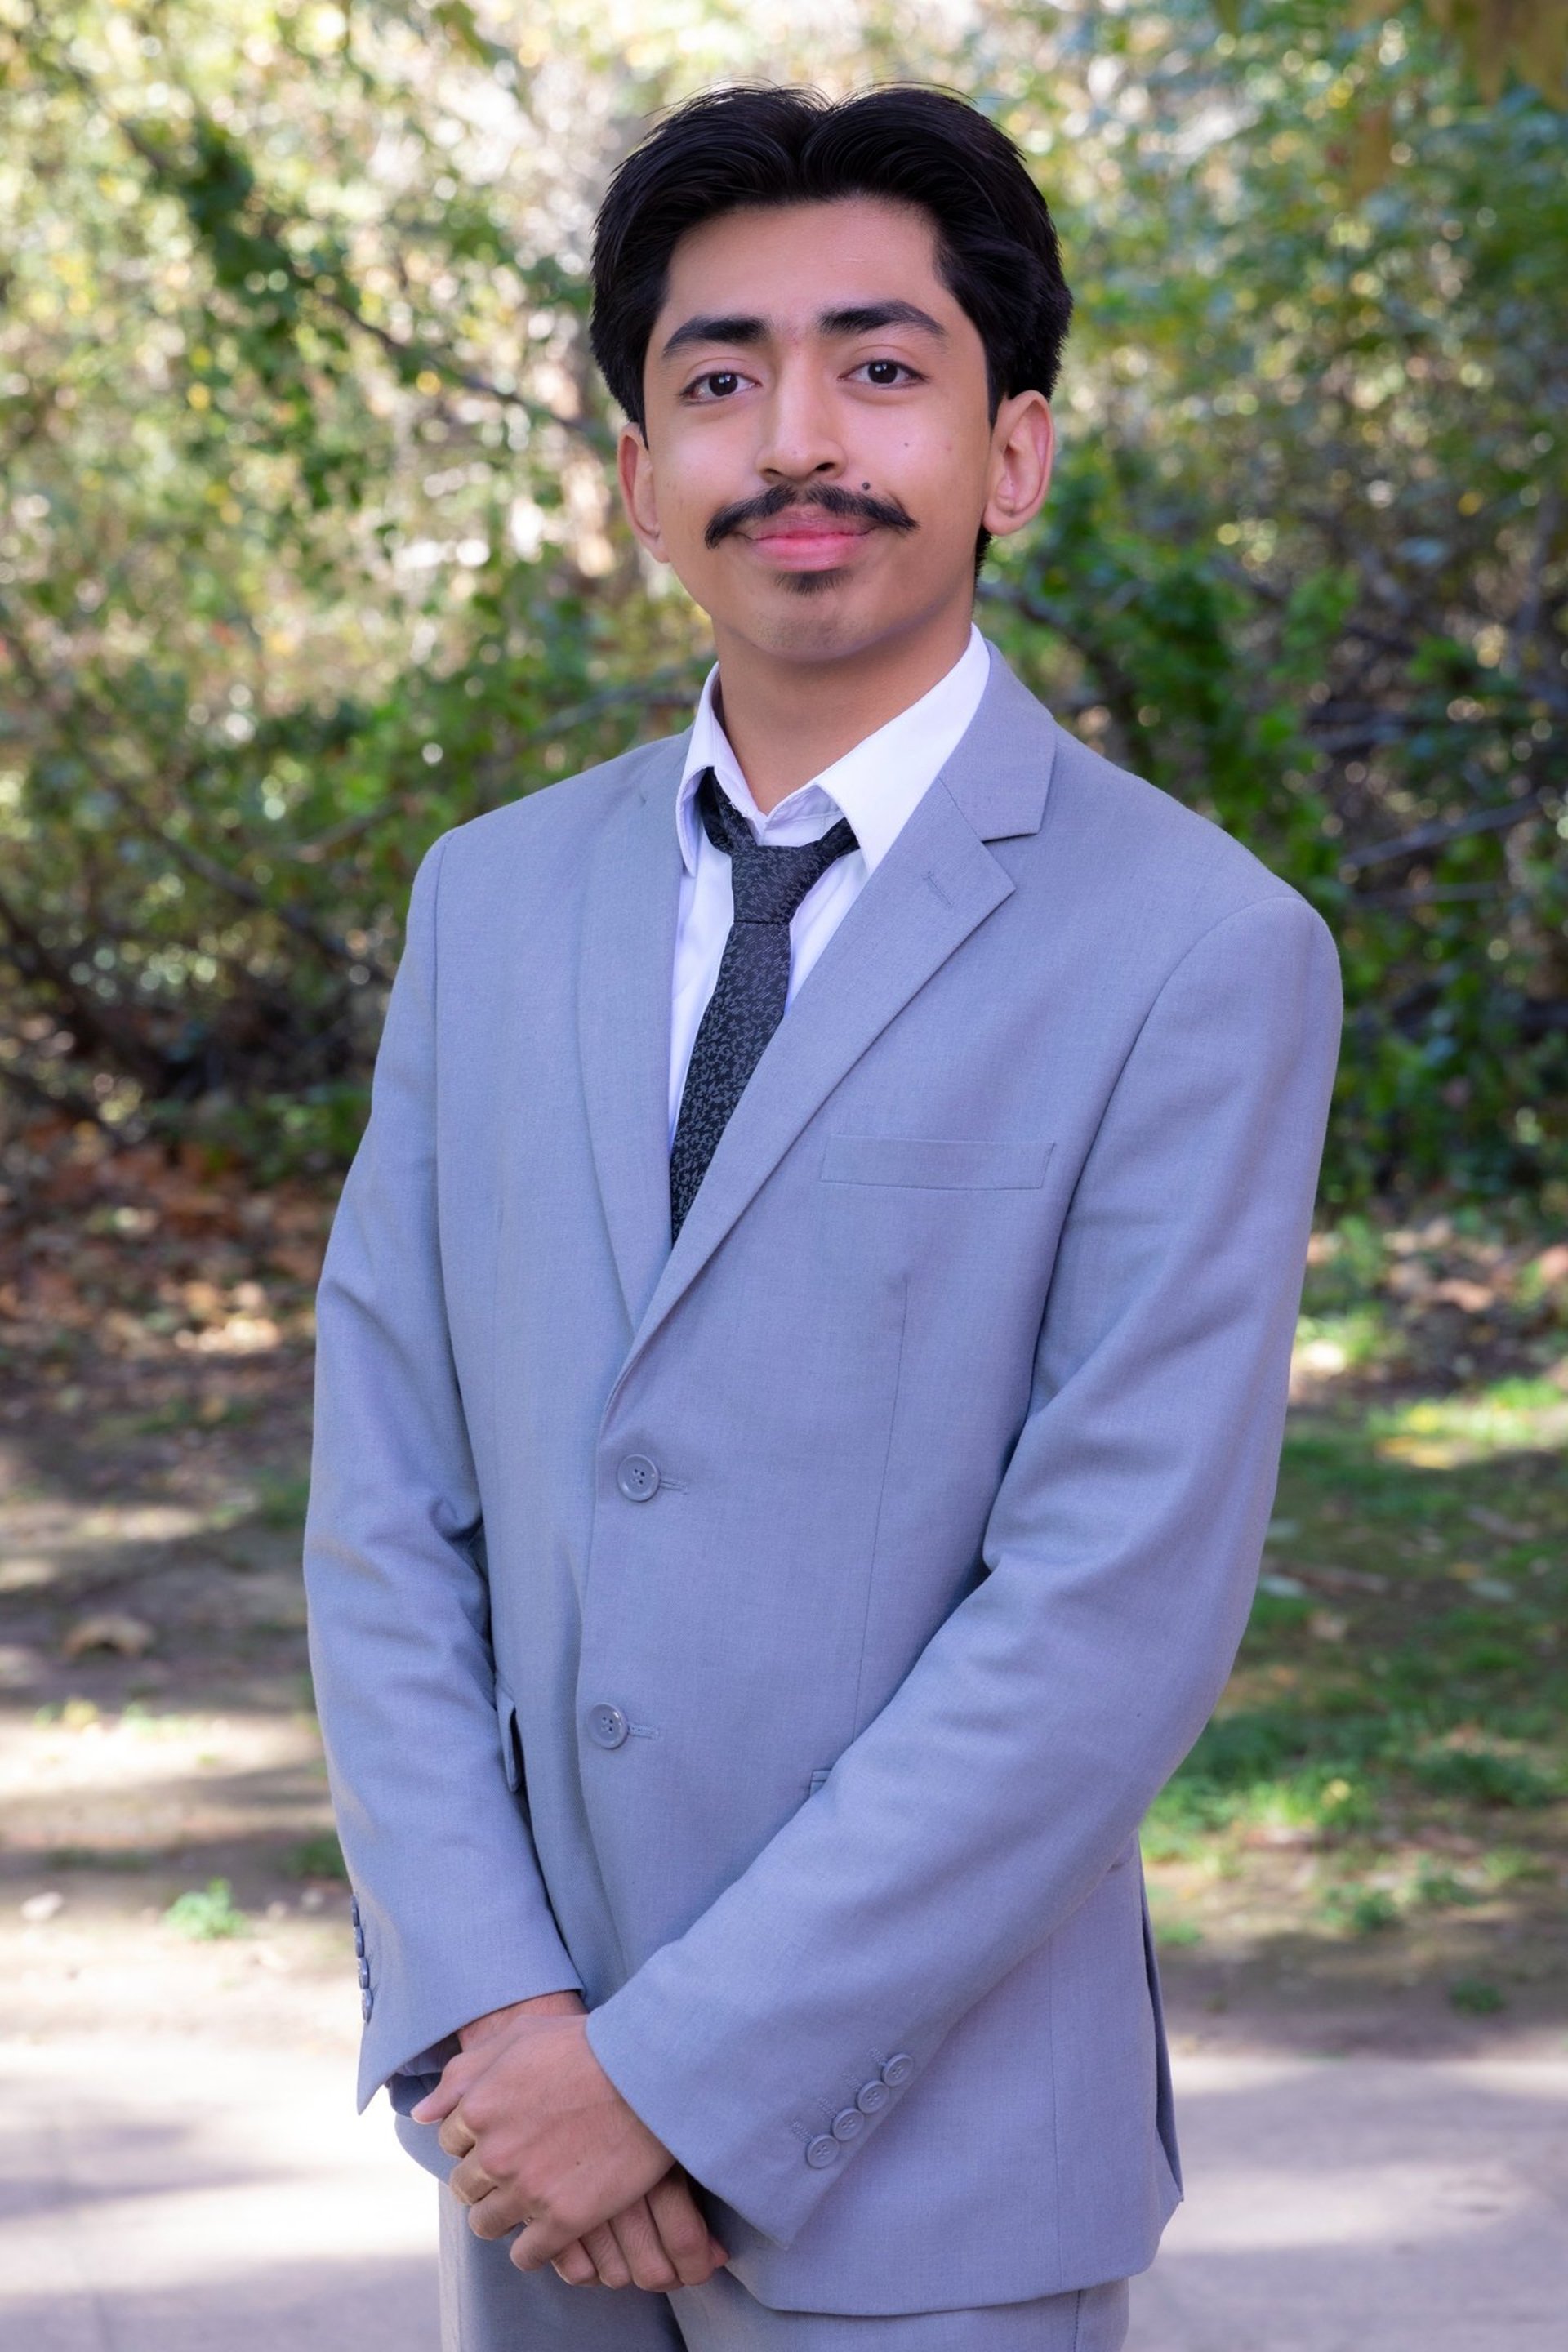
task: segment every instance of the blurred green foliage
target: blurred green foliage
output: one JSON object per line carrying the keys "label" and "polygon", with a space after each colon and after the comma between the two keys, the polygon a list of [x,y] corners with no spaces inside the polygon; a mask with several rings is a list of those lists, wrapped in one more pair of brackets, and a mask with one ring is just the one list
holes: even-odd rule
{"label": "blurred green foliage", "polygon": [[163,1914],[164,1923],[190,1940],[200,1941],[224,1940],[244,1934],[247,1923],[244,1914],[234,1903],[231,1884],[226,1878],[213,1877],[205,1887],[186,1890],[173,1900]]}
{"label": "blurred green foliage", "polygon": [[567,0],[547,11],[447,0],[0,0],[0,1066],[15,1092],[125,1129],[194,1137],[261,1172],[338,1162],[351,1147],[413,864],[443,827],[680,722],[705,666],[701,616],[641,562],[615,517],[607,467],[616,424],[585,353],[584,264],[605,174],[658,108],[721,78],[807,79],[834,89],[901,74],[960,86],[1019,139],[1058,216],[1079,310],[1058,403],[1065,457],[1045,523],[988,569],[982,621],[1069,726],[1238,833],[1322,908],[1342,944],[1351,1019],[1327,1182],[1336,1203],[1410,1188],[1568,1196],[1568,362],[1560,11],[1511,5],[1507,41],[1485,41],[1489,6],[1173,0],[1159,7],[886,0],[760,13],[721,0]]}

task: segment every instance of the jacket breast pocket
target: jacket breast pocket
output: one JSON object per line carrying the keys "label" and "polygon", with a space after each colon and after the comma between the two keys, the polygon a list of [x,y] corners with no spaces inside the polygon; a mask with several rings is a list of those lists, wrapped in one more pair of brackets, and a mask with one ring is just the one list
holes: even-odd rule
{"label": "jacket breast pocket", "polygon": [[925,1138],[837,1134],[827,1139],[820,1176],[826,1182],[940,1190],[1037,1190],[1043,1185],[1053,1145],[1039,1139]]}

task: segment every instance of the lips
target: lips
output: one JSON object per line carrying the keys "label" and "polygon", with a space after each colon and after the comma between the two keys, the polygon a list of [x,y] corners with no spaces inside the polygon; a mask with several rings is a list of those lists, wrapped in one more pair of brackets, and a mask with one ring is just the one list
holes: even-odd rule
{"label": "lips", "polygon": [[753,534],[758,542],[772,539],[801,539],[832,537],[858,537],[867,535],[871,526],[854,519],[834,517],[820,511],[806,510],[789,513],[772,519]]}
{"label": "lips", "polygon": [[820,511],[795,511],[777,516],[748,536],[752,548],[787,568],[806,568],[815,564],[828,565],[842,560],[856,544],[870,537],[872,525],[852,518],[834,517]]}
{"label": "lips", "polygon": [[707,548],[714,550],[732,536],[741,535],[746,544],[766,551],[773,561],[799,569],[844,555],[855,541],[882,529],[903,536],[916,530],[915,520],[898,500],[847,491],[838,486],[822,485],[802,499],[782,483],[755,498],[738,500],[717,510],[703,534]]}

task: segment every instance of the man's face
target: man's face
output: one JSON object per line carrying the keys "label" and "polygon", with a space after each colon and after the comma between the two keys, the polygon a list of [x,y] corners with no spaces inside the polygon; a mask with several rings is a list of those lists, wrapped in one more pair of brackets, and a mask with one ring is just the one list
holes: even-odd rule
{"label": "man's face", "polygon": [[1039,394],[1021,394],[990,418],[985,358],[980,334],[938,275],[934,228],[921,213],[868,197],[728,214],[689,233],[677,247],[645,363],[646,437],[628,427],[620,450],[622,487],[638,538],[674,571],[716,627],[780,657],[815,661],[855,655],[971,604],[976,530],[1014,530],[1037,510],[1049,472],[1049,415]]}

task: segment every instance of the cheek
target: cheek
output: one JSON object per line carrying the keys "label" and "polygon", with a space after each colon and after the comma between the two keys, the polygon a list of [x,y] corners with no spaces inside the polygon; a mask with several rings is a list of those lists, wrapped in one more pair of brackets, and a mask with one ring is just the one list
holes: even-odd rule
{"label": "cheek", "polygon": [[724,463],[714,435],[711,441],[692,448],[675,448],[657,466],[655,475],[660,523],[665,538],[672,548],[701,548],[702,535],[714,512],[739,494],[733,487],[734,470]]}
{"label": "cheek", "polygon": [[984,451],[977,454],[973,432],[965,430],[960,419],[945,411],[919,420],[889,418],[879,447],[862,442],[865,460],[858,469],[861,475],[881,470],[889,487],[898,491],[915,512],[917,496],[933,521],[938,512],[984,497]]}
{"label": "cheek", "polygon": [[968,442],[953,431],[920,436],[900,453],[898,489],[929,541],[954,539],[971,540],[984,497],[984,478],[974,466]]}

